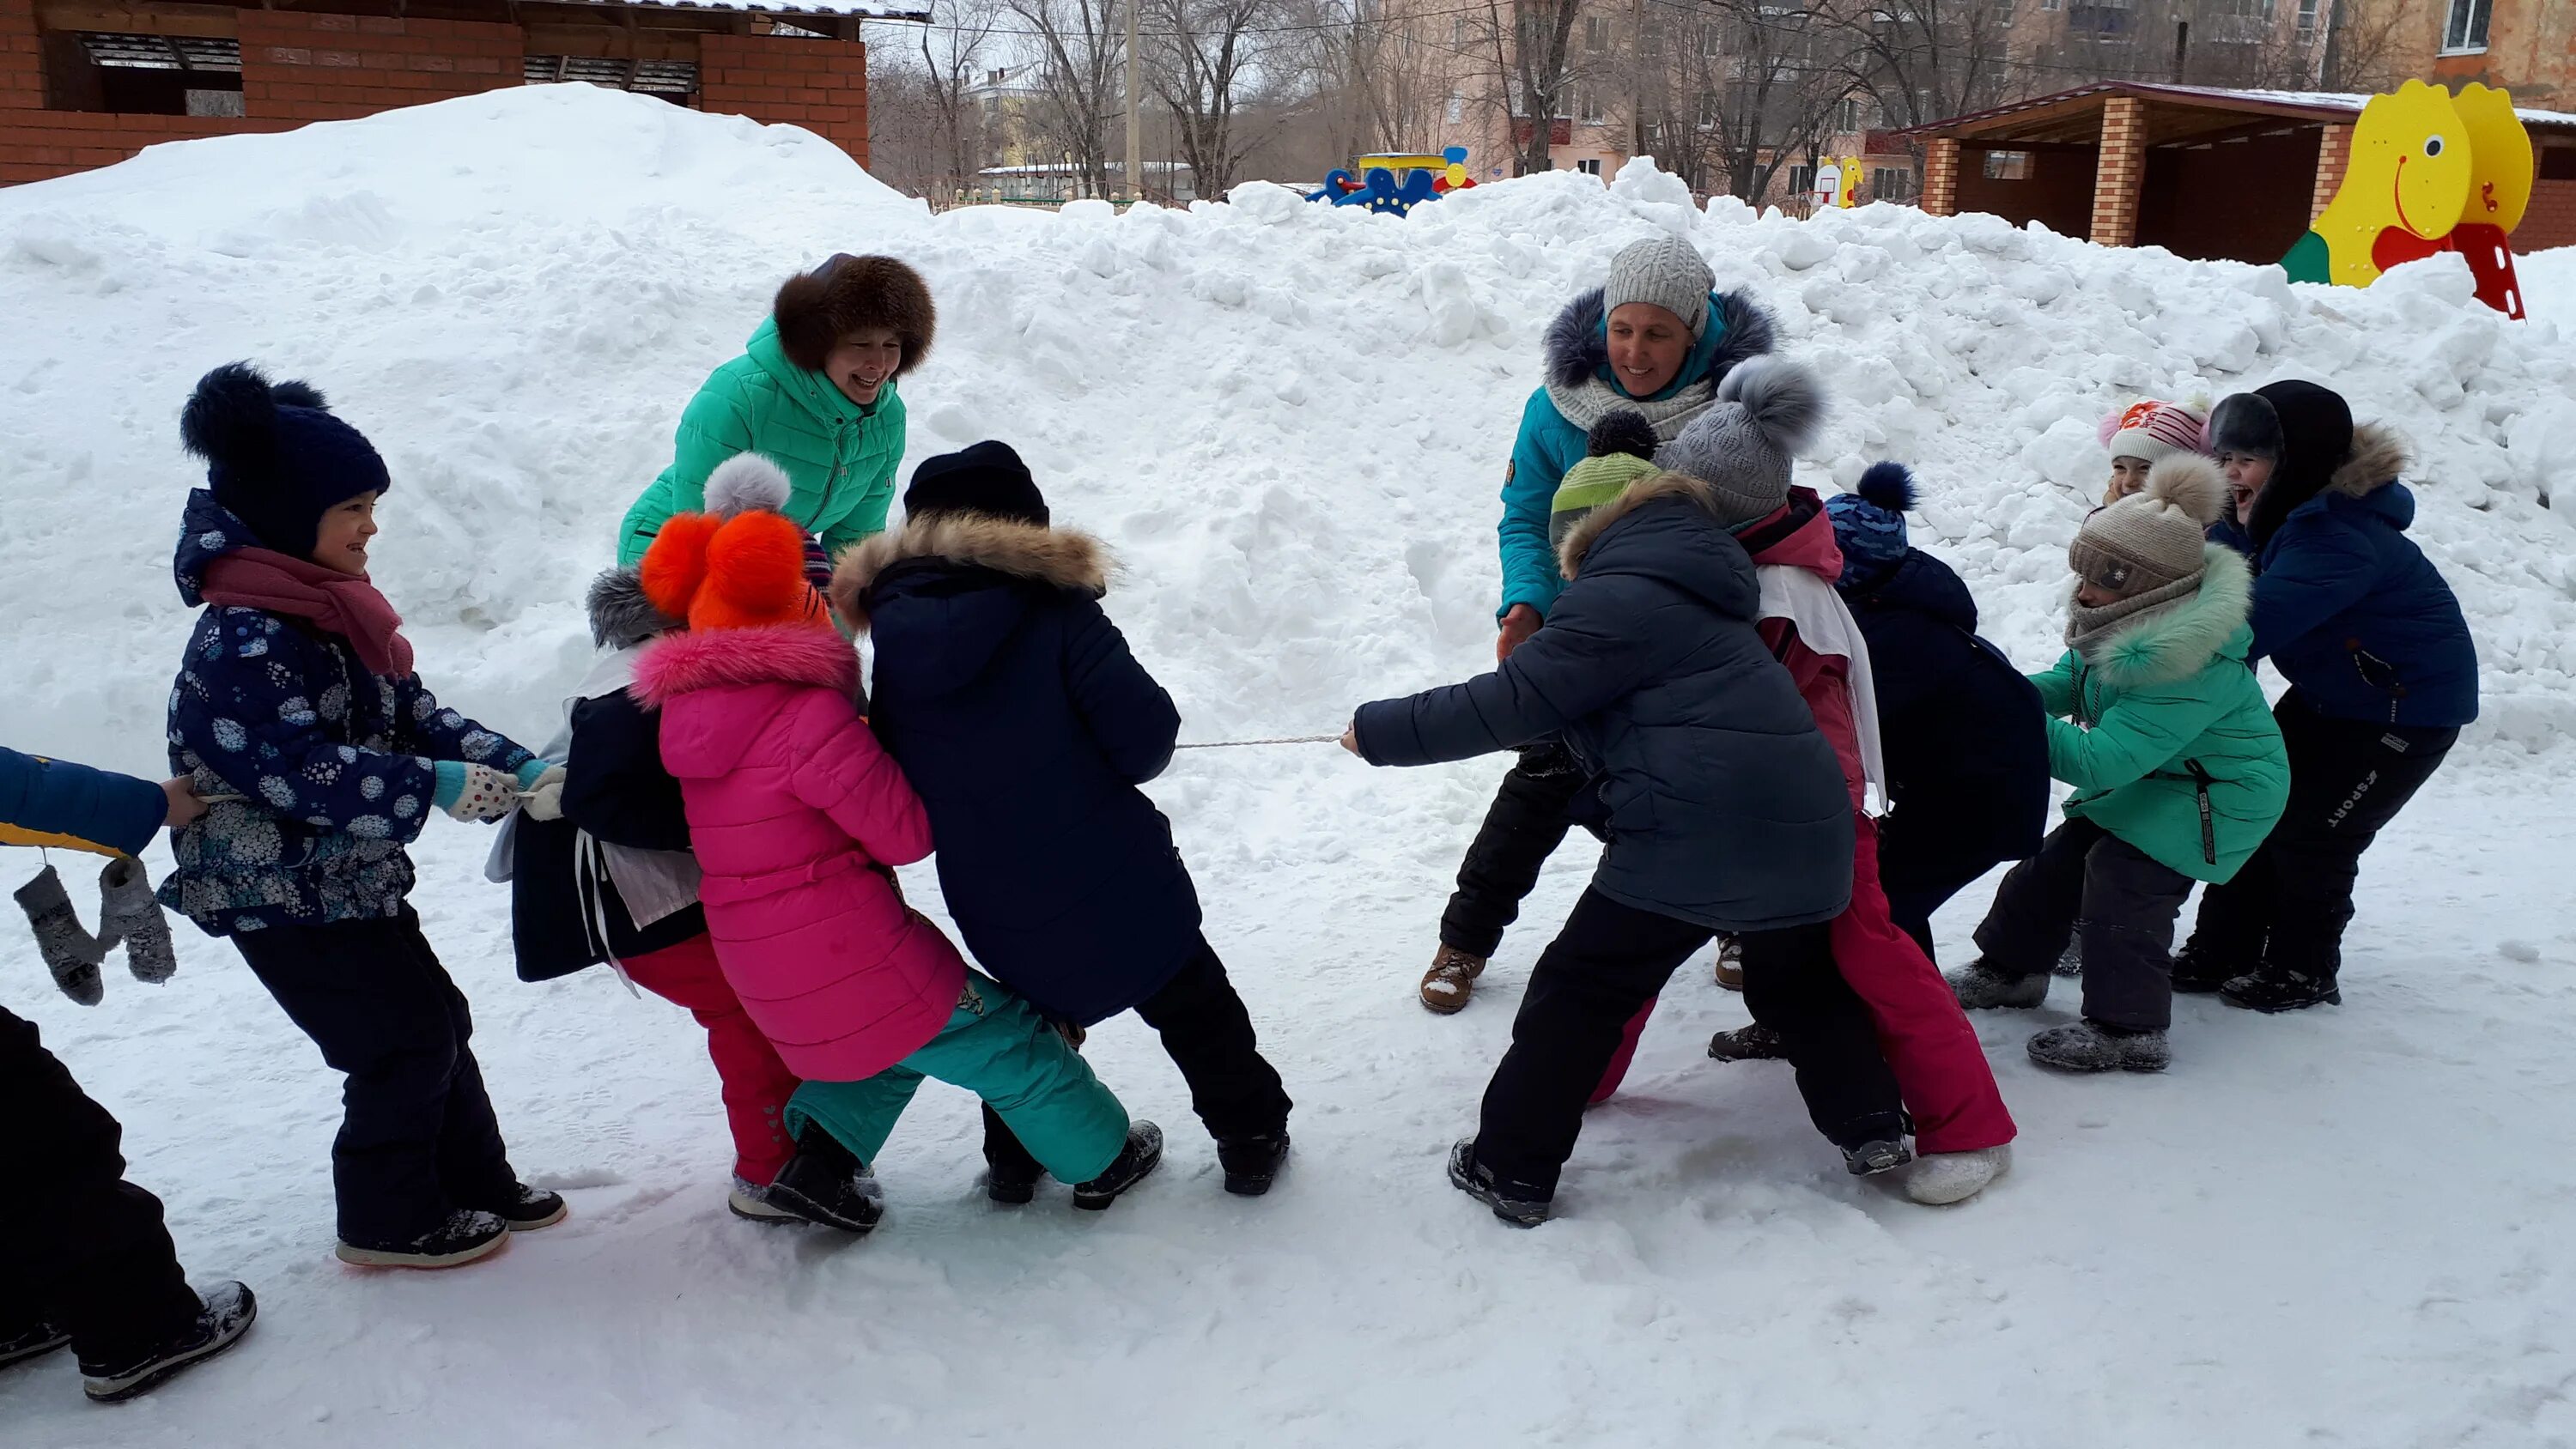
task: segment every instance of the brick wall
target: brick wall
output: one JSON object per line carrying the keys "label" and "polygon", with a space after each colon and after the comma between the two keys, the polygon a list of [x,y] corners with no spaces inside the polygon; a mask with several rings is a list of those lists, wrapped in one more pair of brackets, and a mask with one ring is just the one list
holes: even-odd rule
{"label": "brick wall", "polygon": [[0,0],[0,110],[42,107],[46,98],[40,35],[33,14],[33,0]]}
{"label": "brick wall", "polygon": [[1931,141],[1927,147],[1920,203],[1923,210],[1933,215],[1954,215],[1956,210],[1961,152],[1960,143],[1953,139],[1942,138]]}
{"label": "brick wall", "polygon": [[2136,96],[2114,95],[2108,99],[2101,125],[2101,139],[2097,156],[2090,240],[2105,246],[2130,246],[2136,241],[2141,186],[2144,178],[2145,102]]}
{"label": "brick wall", "polygon": [[2309,218],[2312,224],[2333,200],[2347,171],[2354,127],[2342,123],[2323,126],[2310,205]]}
{"label": "brick wall", "polygon": [[2576,245],[2576,180],[2542,180],[2536,182],[2525,215],[2511,236],[2511,244],[2517,253],[2527,253],[2557,247]]}
{"label": "brick wall", "polygon": [[864,165],[869,161],[865,44],[852,42],[708,34],[699,37],[699,105],[703,110],[739,113],[764,122],[798,124],[833,141]]}
{"label": "brick wall", "polygon": [[0,112],[7,139],[0,143],[0,186],[49,179],[130,159],[146,147],[170,141],[212,136],[291,130],[299,121],[37,111]]}
{"label": "brick wall", "polygon": [[348,119],[398,107],[452,98],[522,84],[525,41],[519,26],[505,24],[246,9],[237,11],[245,111],[252,116],[306,121]]}

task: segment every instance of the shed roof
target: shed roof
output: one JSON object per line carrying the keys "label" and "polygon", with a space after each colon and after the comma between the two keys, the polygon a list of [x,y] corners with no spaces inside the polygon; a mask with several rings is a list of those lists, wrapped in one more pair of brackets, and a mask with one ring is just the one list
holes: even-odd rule
{"label": "shed roof", "polygon": [[[2149,101],[2146,144],[2152,146],[2205,139],[2272,120],[2343,122],[2356,117],[2371,97],[2366,94],[2239,89],[2126,81],[2104,81],[1909,128],[1897,134],[1968,140],[2091,143],[2099,137],[2098,113],[2114,95],[2130,95]],[[2576,135],[2576,114],[2518,107],[2516,113],[2532,131]]]}

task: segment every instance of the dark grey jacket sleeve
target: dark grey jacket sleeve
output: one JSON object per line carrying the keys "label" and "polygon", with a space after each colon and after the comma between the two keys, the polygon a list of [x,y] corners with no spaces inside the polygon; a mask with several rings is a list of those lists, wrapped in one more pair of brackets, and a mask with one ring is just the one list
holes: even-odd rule
{"label": "dark grey jacket sleeve", "polygon": [[1601,709],[1643,683],[1652,663],[1654,617],[1663,605],[1654,586],[1631,577],[1578,581],[1561,594],[1542,627],[1494,671],[1466,682],[1362,706],[1354,721],[1361,757],[1375,765],[1420,765],[1462,759],[1527,743]]}

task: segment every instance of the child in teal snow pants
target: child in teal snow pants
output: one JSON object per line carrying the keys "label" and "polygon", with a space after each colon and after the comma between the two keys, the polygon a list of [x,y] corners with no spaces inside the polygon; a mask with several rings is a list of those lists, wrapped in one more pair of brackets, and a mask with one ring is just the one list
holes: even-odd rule
{"label": "child in teal snow pants", "polygon": [[898,1064],[862,1081],[804,1083],[785,1109],[789,1132],[800,1140],[808,1123],[819,1124],[861,1161],[873,1161],[925,1078],[935,1078],[973,1091],[996,1111],[1042,1165],[1059,1181],[1089,1186],[1110,1168],[1127,1144],[1130,1122],[1124,1107],[1077,1052],[1027,1001],[981,973],[970,971],[955,1008],[937,1037]]}

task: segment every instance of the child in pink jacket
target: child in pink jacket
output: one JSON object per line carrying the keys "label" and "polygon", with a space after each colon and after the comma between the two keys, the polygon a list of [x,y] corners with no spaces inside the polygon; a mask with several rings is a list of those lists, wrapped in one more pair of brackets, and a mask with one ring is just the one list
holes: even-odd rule
{"label": "child in pink jacket", "polygon": [[1971,1197],[2005,1169],[2015,1129],[1973,1029],[1931,960],[1892,920],[1880,879],[1876,824],[1867,809],[1870,790],[1886,793],[1867,649],[1858,626],[1834,588],[1844,563],[1827,514],[1814,491],[1790,486],[1790,455],[1811,433],[1823,410],[1821,390],[1812,373],[1791,363],[1759,358],[1730,374],[1715,405],[1655,455],[1658,465],[1709,482],[1735,514],[1729,525],[1752,558],[1763,590],[1760,634],[1791,675],[1842,764],[1858,827],[1851,904],[1831,925],[1836,967],[1871,1010],[1884,1054],[1916,1124],[1918,1163],[1903,1185],[1914,1201],[1945,1204]]}
{"label": "child in pink jacket", "polygon": [[700,895],[722,973],[789,1070],[805,1079],[785,1114],[798,1151],[770,1188],[770,1203],[849,1232],[867,1232],[883,1213],[867,1168],[925,1075],[976,1090],[1058,1180],[1077,1183],[1076,1206],[1101,1209],[1158,1163],[1162,1136],[1152,1123],[1136,1122],[1034,1007],[966,965],[943,933],[903,903],[890,868],[923,860],[933,846],[923,805],[860,717],[857,652],[836,630],[804,571],[802,533],[776,509],[786,496],[785,476],[762,460],[710,480],[710,514],[677,515],[665,523],[642,564],[643,587],[656,607],[689,627],[646,648],[635,668],[638,698],[660,711],[663,763],[678,780],[703,878]]}

